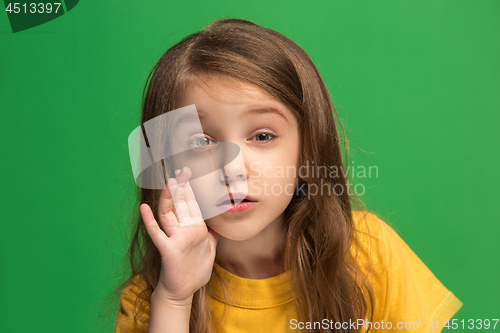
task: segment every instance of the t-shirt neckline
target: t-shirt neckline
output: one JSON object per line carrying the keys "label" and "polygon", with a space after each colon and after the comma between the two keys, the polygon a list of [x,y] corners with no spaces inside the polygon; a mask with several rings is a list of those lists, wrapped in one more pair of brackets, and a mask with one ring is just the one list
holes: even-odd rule
{"label": "t-shirt neckline", "polygon": [[[293,296],[288,283],[288,272],[284,272],[276,276],[263,279],[253,279],[243,278],[235,275],[226,270],[216,263],[214,263],[214,267],[218,273],[226,283],[231,295],[228,304],[237,307],[253,309],[261,309],[275,307],[284,304],[293,300]],[[213,298],[224,303],[224,296],[222,290],[216,280],[212,284],[211,293]]]}

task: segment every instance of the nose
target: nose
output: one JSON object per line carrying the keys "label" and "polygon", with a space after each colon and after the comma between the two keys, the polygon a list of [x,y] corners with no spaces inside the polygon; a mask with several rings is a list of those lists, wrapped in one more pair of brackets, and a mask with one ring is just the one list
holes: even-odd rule
{"label": "nose", "polygon": [[241,151],[240,150],[240,154],[232,161],[219,169],[221,170],[219,177],[221,184],[229,184],[240,181],[245,181],[247,178],[247,172]]}

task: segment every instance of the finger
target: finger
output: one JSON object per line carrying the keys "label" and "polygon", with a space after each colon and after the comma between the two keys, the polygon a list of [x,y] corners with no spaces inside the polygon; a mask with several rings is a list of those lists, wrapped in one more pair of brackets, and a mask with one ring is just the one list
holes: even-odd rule
{"label": "finger", "polygon": [[160,222],[162,229],[166,232],[167,236],[171,236],[172,229],[179,227],[179,222],[176,213],[175,206],[173,202],[172,193],[174,193],[177,186],[175,179],[171,178],[167,183],[165,189],[163,189],[159,202],[158,214]]}
{"label": "finger", "polygon": [[172,193],[173,197],[173,201],[176,208],[177,217],[180,223],[190,221],[190,217],[189,208],[186,202],[186,186],[191,175],[190,169],[185,166],[177,176],[175,180],[177,182],[177,186],[174,187]]}
{"label": "finger", "polygon": [[191,186],[189,182],[188,182],[185,187],[186,192],[185,195],[186,196],[185,200],[188,207],[188,209],[192,223],[204,222],[204,220],[199,206],[194,195],[194,193]]}
{"label": "finger", "polygon": [[180,186],[184,186],[187,181],[191,178],[192,174],[192,173],[189,167],[185,166],[180,171],[176,170],[176,179],[179,185]]}
{"label": "finger", "polygon": [[165,222],[162,226],[163,229],[169,238],[173,235],[175,229],[180,228],[181,226],[176,216],[173,212],[174,211],[169,211],[165,216]]}
{"label": "finger", "polygon": [[157,248],[160,252],[165,251],[167,244],[168,237],[160,227],[155,219],[150,207],[146,204],[142,204],[140,207],[140,212],[147,231],[153,242]]}
{"label": "finger", "polygon": [[[190,225],[197,226],[201,226],[205,227],[206,225],[204,220],[199,206],[189,181],[186,181],[184,188],[184,200],[186,204],[189,215],[189,219],[181,221],[181,226],[184,227]],[[185,178],[179,177],[181,179],[178,181],[182,181],[185,179],[190,179],[192,175],[190,168],[186,166],[183,170],[183,174]]]}
{"label": "finger", "polygon": [[164,213],[174,208],[172,200],[172,194],[171,190],[168,185],[168,183],[166,183],[164,188],[163,188],[159,202],[159,213]]}

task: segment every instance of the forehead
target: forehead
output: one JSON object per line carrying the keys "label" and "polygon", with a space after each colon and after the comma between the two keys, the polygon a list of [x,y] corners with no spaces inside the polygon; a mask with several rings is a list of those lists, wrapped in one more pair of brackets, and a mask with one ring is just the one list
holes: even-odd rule
{"label": "forehead", "polygon": [[253,100],[264,100],[270,102],[279,102],[261,88],[251,83],[238,80],[231,77],[219,75],[211,75],[203,74],[201,75],[191,76],[187,81],[184,91],[183,98],[185,100],[202,99],[208,97],[221,103],[232,104],[244,103]]}
{"label": "forehead", "polygon": [[[293,111],[280,101],[253,83],[246,82],[230,77],[218,75],[208,75],[204,74],[190,77],[185,86],[182,104],[187,105],[195,104],[199,114],[200,118],[204,118],[202,114],[208,112],[212,109],[224,108],[231,107],[231,111],[240,110],[243,115],[275,115],[293,122],[297,121],[297,115]],[[266,112],[267,109],[272,112]]]}

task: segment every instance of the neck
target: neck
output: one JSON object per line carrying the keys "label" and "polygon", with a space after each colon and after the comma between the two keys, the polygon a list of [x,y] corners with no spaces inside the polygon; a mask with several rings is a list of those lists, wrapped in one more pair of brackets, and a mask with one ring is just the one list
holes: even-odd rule
{"label": "neck", "polygon": [[231,273],[240,277],[251,279],[262,279],[272,277],[284,272],[283,263],[283,256],[285,244],[285,234],[280,221],[275,221],[270,225],[255,236],[247,240],[241,241],[232,240],[219,236],[219,240],[217,246],[217,263],[223,268]]}

